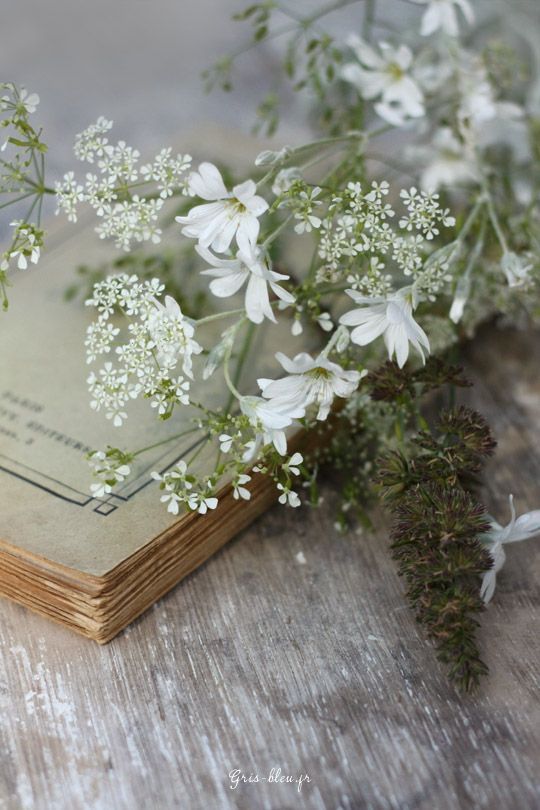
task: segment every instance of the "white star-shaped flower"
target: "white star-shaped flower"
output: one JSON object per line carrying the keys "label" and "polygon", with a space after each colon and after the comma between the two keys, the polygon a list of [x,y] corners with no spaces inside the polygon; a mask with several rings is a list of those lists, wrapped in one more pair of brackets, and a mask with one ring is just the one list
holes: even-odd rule
{"label": "white star-shaped flower", "polygon": [[258,219],[268,208],[268,203],[262,198],[256,195],[256,184],[251,179],[235,186],[231,192],[227,190],[220,172],[213,164],[206,162],[199,165],[199,170],[191,174],[188,181],[188,188],[191,194],[210,202],[192,207],[187,216],[176,216],[176,221],[183,225],[182,234],[197,239],[202,247],[211,247],[219,253],[227,251],[235,235],[240,248],[245,243],[256,244],[260,227]]}
{"label": "white star-shaped flower", "polygon": [[387,43],[380,43],[378,52],[354,34],[349,39],[347,44],[351,47],[357,56],[358,62],[350,62],[344,65],[341,71],[342,78],[354,85],[365,99],[373,99],[380,97],[381,101],[375,105],[375,111],[384,119],[396,126],[402,126],[408,118],[419,118],[425,114],[423,91],[409,73],[414,58],[410,49],[404,45],[394,48]]}
{"label": "white star-shaped flower", "polygon": [[429,341],[426,334],[413,318],[413,295],[410,288],[405,288],[386,297],[366,297],[353,290],[346,290],[347,294],[361,307],[352,310],[340,318],[340,323],[352,327],[351,340],[355,343],[362,346],[369,344],[382,335],[390,358],[395,354],[399,368],[403,367],[409,356],[409,342],[425,360],[423,348],[429,353]]}
{"label": "white star-shaped flower", "polygon": [[474,21],[474,12],[469,0],[415,0],[417,4],[428,5],[423,15],[421,25],[421,32],[422,36],[429,36],[439,30],[443,31],[450,36],[455,37],[459,35],[459,27],[457,9],[460,9],[467,22],[471,25]]}
{"label": "white star-shaped flower", "polygon": [[295,302],[294,296],[280,286],[278,282],[287,280],[289,276],[275,272],[269,268],[267,257],[261,249],[242,240],[243,248],[238,251],[236,258],[224,259],[216,258],[206,247],[196,246],[197,252],[210,264],[210,269],[202,271],[202,275],[208,275],[214,278],[210,283],[211,292],[218,297],[225,298],[232,296],[247,282],[245,301],[246,314],[251,321],[260,324],[265,317],[276,323],[276,319],[270,304],[269,289],[282,301],[289,305]]}
{"label": "white star-shaped flower", "polygon": [[264,398],[268,400],[272,406],[284,408],[287,412],[294,412],[299,416],[303,416],[307,408],[312,404],[318,405],[317,420],[325,420],[335,397],[348,398],[357,387],[360,380],[367,372],[359,372],[355,370],[345,370],[322,354],[315,358],[304,352],[297,354],[292,360],[279,351],[275,357],[289,375],[277,380],[261,379],[257,380]]}
{"label": "white star-shaped flower", "polygon": [[259,396],[244,396],[240,401],[241,410],[248,418],[251,424],[257,431],[256,441],[249,446],[243,460],[246,461],[252,459],[261,445],[272,444],[280,455],[284,455],[287,451],[287,443],[285,429],[291,425],[294,418],[301,418],[305,411],[301,408],[294,409],[275,402],[269,402]]}

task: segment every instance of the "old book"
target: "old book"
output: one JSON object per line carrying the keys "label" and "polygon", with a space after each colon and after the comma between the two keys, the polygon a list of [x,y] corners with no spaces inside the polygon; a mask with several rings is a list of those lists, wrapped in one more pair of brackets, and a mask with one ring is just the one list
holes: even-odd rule
{"label": "old book", "polygon": [[[151,470],[164,471],[182,458],[188,458],[203,438],[195,434],[159,446],[136,461],[132,475],[109,496],[98,500],[89,494],[90,472],[83,454],[110,444],[131,449],[152,443],[182,431],[177,414],[168,422],[158,422],[147,401],[137,402],[121,432],[89,408],[84,350],[85,329],[94,314],[80,304],[68,304],[63,300],[66,287],[73,281],[74,268],[82,261],[98,261],[110,253],[88,225],[82,227],[62,226],[49,238],[44,259],[37,269],[16,273],[10,295],[10,312],[0,319],[2,366],[0,375],[0,593],[100,643],[105,643],[267,508],[276,498],[275,484],[260,475],[253,477],[251,501],[234,501],[230,487],[224,487],[217,510],[203,517],[192,513],[175,518],[160,503],[157,485],[148,478]],[[273,355],[285,338],[281,327],[268,324],[252,348],[259,372],[275,370]],[[227,399],[221,375],[216,373],[212,398],[216,404]],[[196,462],[200,471],[207,462],[202,452]],[[261,358],[268,358],[268,369],[261,368]]]}

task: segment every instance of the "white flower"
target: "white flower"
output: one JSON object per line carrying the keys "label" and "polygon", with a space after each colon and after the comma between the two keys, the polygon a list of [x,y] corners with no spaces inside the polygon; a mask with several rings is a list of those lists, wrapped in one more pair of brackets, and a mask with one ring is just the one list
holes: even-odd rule
{"label": "white flower", "polygon": [[294,182],[302,179],[302,171],[297,167],[291,167],[280,170],[277,174],[272,185],[272,191],[276,196],[280,196],[286,193],[291,187]]}
{"label": "white flower", "polygon": [[192,355],[201,353],[202,347],[194,339],[194,327],[184,316],[178,303],[170,296],[165,296],[165,305],[154,299],[154,307],[148,316],[148,331],[155,345],[157,360],[160,367],[164,369],[172,369],[182,357],[182,368],[185,374],[192,379]]}
{"label": "white flower", "polygon": [[413,55],[410,49],[404,45],[394,48],[386,43],[379,43],[380,54],[354,34],[347,42],[358,57],[358,63],[352,62],[345,64],[341,71],[342,78],[354,85],[365,99],[373,99],[380,97],[381,101],[375,105],[375,111],[384,119],[396,126],[401,126],[407,118],[419,118],[425,114],[423,92],[408,72],[412,65]]}
{"label": "white flower", "polygon": [[525,259],[513,252],[506,251],[501,259],[501,267],[507,279],[509,287],[517,287],[522,286],[529,281],[529,272],[533,267],[532,263],[526,263]]}
{"label": "white flower", "polygon": [[21,88],[19,96],[18,103],[27,113],[31,114],[35,113],[37,107],[40,101],[39,95],[35,93],[29,94],[25,88]]}
{"label": "white flower", "polygon": [[225,298],[234,295],[247,282],[245,298],[245,307],[248,318],[259,325],[265,317],[272,321],[277,322],[270,303],[268,286],[279,299],[289,304],[295,303],[294,296],[282,288],[277,282],[287,280],[289,276],[272,271],[269,267],[267,257],[260,248],[247,243],[239,250],[235,259],[218,259],[207,248],[196,246],[198,253],[211,265],[210,269],[201,272],[205,275],[213,276],[214,280],[210,282],[210,289],[216,297]]}
{"label": "white flower", "polygon": [[201,493],[197,493],[193,492],[189,497],[187,502],[188,506],[191,510],[203,515],[207,513],[208,510],[215,510],[218,505],[218,499],[212,496],[208,496]]}
{"label": "white flower", "polygon": [[296,492],[292,491],[286,486],[278,482],[277,489],[282,493],[278,499],[279,503],[295,508],[300,506],[301,502],[299,497]]}
{"label": "white flower", "polygon": [[6,255],[9,259],[13,259],[17,258],[17,268],[23,270],[28,268],[28,258],[33,265],[38,263],[40,255],[40,245],[42,242],[42,233],[32,224],[21,221],[15,221],[10,223],[10,227],[15,228],[13,245]]}
{"label": "white flower", "polygon": [[289,376],[277,380],[259,379],[258,383],[265,398],[269,400],[269,405],[304,415],[306,409],[312,404],[318,404],[317,420],[326,420],[335,396],[346,398],[356,389],[360,380],[367,372],[359,372],[355,370],[345,370],[322,354],[314,359],[307,353],[300,353],[291,360],[279,351],[275,356]]}
{"label": "white flower", "polygon": [[251,480],[251,476],[247,474],[240,474],[234,479],[232,484],[233,488],[233,496],[236,500],[240,499],[247,500],[251,500],[251,493],[244,485]]}
{"label": "white flower", "polygon": [[482,537],[482,542],[486,544],[493,561],[493,567],[482,576],[481,596],[485,603],[490,602],[495,590],[497,572],[503,567],[506,557],[502,544],[517,542],[540,535],[540,509],[525,514],[516,519],[516,514],[512,494],[509,498],[511,514],[511,520],[507,526],[503,527],[495,521],[491,521],[492,529]]}
{"label": "white flower", "polygon": [[457,9],[459,8],[468,23],[473,25],[474,19],[474,13],[469,0],[413,0],[417,3],[422,4],[427,6],[422,18],[421,29],[422,36],[429,36],[440,29],[450,36],[455,37],[459,35],[459,30]]}
{"label": "white flower", "polygon": [[220,452],[224,453],[228,453],[231,449],[234,439],[233,437],[227,434],[220,434],[218,438],[220,446]]}
{"label": "white flower", "polygon": [[123,463],[124,459],[120,453],[99,451],[95,451],[88,456],[88,461],[95,477],[99,479],[98,483],[95,483],[90,486],[90,491],[94,497],[99,498],[111,493],[115,485],[123,481],[130,473],[130,465]]}
{"label": "white flower", "polygon": [[193,172],[188,179],[189,193],[210,202],[193,207],[186,216],[176,216],[176,221],[183,225],[182,233],[189,237],[198,239],[201,246],[214,248],[218,252],[227,251],[235,235],[240,248],[247,243],[256,244],[260,227],[258,219],[267,209],[268,205],[264,199],[256,195],[256,185],[251,179],[235,186],[231,193],[227,189],[218,168],[209,162],[200,163],[198,172]]}
{"label": "white flower", "polygon": [[299,452],[295,452],[283,466],[283,470],[294,475],[299,476],[300,472],[298,465],[302,464],[303,460],[303,456]]}
{"label": "white flower", "polygon": [[423,346],[429,354],[429,341],[426,334],[415,321],[412,314],[413,310],[412,295],[410,288],[405,288],[386,297],[366,297],[353,290],[346,290],[347,293],[361,308],[352,310],[341,317],[340,323],[354,327],[351,333],[351,340],[358,345],[367,345],[383,334],[390,360],[395,353],[397,362],[400,368],[406,363],[409,353],[409,342],[416,349],[424,360]]}
{"label": "white flower", "polygon": [[428,146],[424,147],[411,147],[408,151],[410,156],[425,164],[420,176],[420,182],[423,189],[427,191],[434,191],[442,187],[452,187],[480,180],[478,168],[474,155],[468,145],[461,142],[449,127],[441,127],[433,136]]}
{"label": "white flower", "polygon": [[113,122],[100,116],[95,124],[92,124],[76,136],[74,147],[74,151],[75,155],[79,160],[93,163],[96,157],[102,157],[108,144],[108,138],[104,135],[113,127]]}
{"label": "white flower", "polygon": [[268,402],[263,398],[255,396],[244,396],[240,401],[240,409],[248,418],[251,424],[258,433],[254,444],[250,443],[243,460],[247,461],[253,458],[261,445],[272,444],[280,455],[284,455],[287,450],[287,445],[285,429],[291,425],[294,418],[301,418],[305,411],[301,408],[292,408],[272,402]]}

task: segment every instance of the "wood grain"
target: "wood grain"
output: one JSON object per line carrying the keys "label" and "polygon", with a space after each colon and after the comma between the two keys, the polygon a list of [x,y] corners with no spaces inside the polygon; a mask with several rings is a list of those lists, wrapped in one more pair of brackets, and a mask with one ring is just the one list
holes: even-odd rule
{"label": "wood grain", "polygon": [[[493,602],[483,617],[480,641],[492,674],[477,698],[461,698],[451,687],[402,600],[401,586],[387,552],[385,517],[376,515],[377,533],[339,536],[333,528],[331,484],[327,485],[325,506],[318,511],[273,509],[210,560],[106,647],[98,647],[7,601],[0,604],[0,632],[3,654],[0,666],[0,807],[4,810],[87,810],[206,809],[273,810],[304,808],[311,810],[453,810],[457,808],[537,809],[540,804],[540,726],[539,687],[540,547],[535,539],[512,547]],[[469,360],[480,383],[469,397],[492,420],[501,448],[487,475],[486,501],[499,520],[507,522],[507,494],[513,491],[520,511],[540,506],[540,383],[537,375],[540,335],[487,331],[475,346]],[[309,774],[299,795],[294,785],[261,782],[230,789],[229,771],[236,769],[265,776],[273,766],[292,776]]]}

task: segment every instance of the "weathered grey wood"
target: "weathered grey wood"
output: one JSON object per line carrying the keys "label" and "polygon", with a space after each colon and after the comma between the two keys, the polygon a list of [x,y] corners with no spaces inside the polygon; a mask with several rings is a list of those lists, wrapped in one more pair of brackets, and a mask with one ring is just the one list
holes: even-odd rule
{"label": "weathered grey wood", "polygon": [[[494,602],[483,617],[480,640],[492,673],[478,697],[462,698],[451,688],[404,603],[393,563],[389,559],[383,519],[378,517],[379,533],[338,536],[332,526],[332,489],[326,488],[327,505],[319,511],[274,509],[188,579],[109,645],[101,649],[7,602],[0,603],[0,751],[0,808],[123,810],[214,808],[252,810],[277,808],[415,810],[467,808],[537,808],[540,804],[540,709],[538,705],[540,548],[534,540],[511,547]],[[506,522],[508,491],[514,492],[519,510],[540,506],[540,389],[537,372],[540,337],[488,331],[472,351],[472,364],[481,379],[472,398],[491,420],[500,439],[500,454],[490,466],[486,499],[499,518]],[[300,795],[293,784],[243,784],[232,792],[228,775],[233,768],[265,777],[273,766],[290,775],[309,774]]]}

